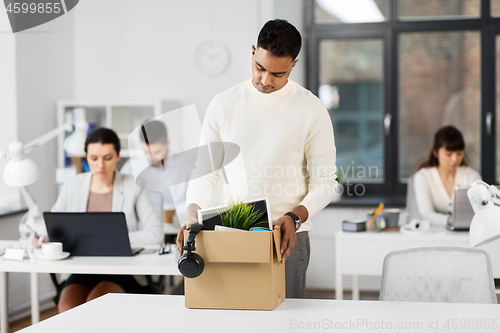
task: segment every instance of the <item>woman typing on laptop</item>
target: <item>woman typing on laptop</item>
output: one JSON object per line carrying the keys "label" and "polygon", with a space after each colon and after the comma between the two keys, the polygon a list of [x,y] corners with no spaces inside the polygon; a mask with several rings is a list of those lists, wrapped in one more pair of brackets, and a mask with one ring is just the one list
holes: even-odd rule
{"label": "woman typing on laptop", "polygon": [[[98,128],[88,134],[85,145],[90,172],[78,175],[64,184],[56,202],[52,208],[52,212],[124,212],[129,232],[129,239],[132,244],[160,244],[163,239],[162,225],[146,191],[137,186],[132,176],[121,174],[115,169],[120,157],[120,142],[116,133],[110,129],[104,128]],[[73,274],[65,282],[59,299],[58,310],[62,312],[108,293],[139,293],[142,287],[133,276],[115,275],[93,275]]]}
{"label": "woman typing on laptop", "polygon": [[459,130],[452,126],[444,126],[435,135],[433,147],[430,153],[428,160],[421,164],[413,179],[416,201],[419,213],[422,218],[428,220],[432,225],[439,226],[451,225],[452,198],[454,187],[458,185],[469,185],[477,180],[481,180],[479,173],[467,166],[467,162],[465,158],[465,143],[462,135]]}

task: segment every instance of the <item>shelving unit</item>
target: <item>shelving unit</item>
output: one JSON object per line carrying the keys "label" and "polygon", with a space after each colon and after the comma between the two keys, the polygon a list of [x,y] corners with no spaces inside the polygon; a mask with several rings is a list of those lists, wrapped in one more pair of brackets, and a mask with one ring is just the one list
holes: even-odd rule
{"label": "shelving unit", "polygon": [[[120,140],[122,148],[121,154],[122,158],[126,158],[130,156],[128,145],[128,137],[131,131],[147,120],[155,117],[161,114],[161,100],[103,100],[99,101],[87,100],[61,100],[57,102],[57,118],[58,126],[69,120],[74,119],[73,110],[76,108],[84,108],[86,121],[98,127],[105,127],[110,128],[116,131]],[[58,136],[58,168],[66,167],[63,146],[64,139],[70,133],[65,133]]]}

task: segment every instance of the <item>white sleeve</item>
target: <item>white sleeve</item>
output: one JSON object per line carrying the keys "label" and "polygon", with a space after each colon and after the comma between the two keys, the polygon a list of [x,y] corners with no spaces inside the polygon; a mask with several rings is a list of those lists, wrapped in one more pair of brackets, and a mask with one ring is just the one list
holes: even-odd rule
{"label": "white sleeve", "polygon": [[66,181],[62,186],[61,190],[58,196],[56,201],[52,207],[50,212],[67,212],[69,211],[67,197],[68,199],[68,185]]}
{"label": "white sleeve", "polygon": [[137,216],[141,223],[142,227],[140,230],[128,232],[131,244],[160,244],[163,240],[163,233],[162,224],[157,214],[146,190],[142,189],[139,194],[135,203],[135,209]]}
{"label": "white sleeve", "polygon": [[471,168],[469,168],[469,184],[471,184],[475,182],[476,181],[482,181],[482,177],[481,176],[478,172]]}
{"label": "white sleeve", "polygon": [[305,155],[309,177],[308,193],[304,198],[299,205],[303,205],[308,210],[308,220],[320,211],[332,201],[338,184],[336,180],[336,151],[333,130],[331,120],[326,110],[321,103],[322,110],[313,117],[306,140],[304,148]]}
{"label": "white sleeve", "polygon": [[421,172],[417,172],[414,177],[414,185],[417,207],[421,217],[428,220],[433,225],[442,226],[446,226],[449,215],[436,212],[434,209],[434,206],[431,199],[431,186],[425,176]]}

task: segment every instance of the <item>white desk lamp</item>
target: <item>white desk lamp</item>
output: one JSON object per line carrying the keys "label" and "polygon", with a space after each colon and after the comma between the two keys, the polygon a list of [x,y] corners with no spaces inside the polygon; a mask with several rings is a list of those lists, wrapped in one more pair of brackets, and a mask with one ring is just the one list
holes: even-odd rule
{"label": "white desk lamp", "polygon": [[[15,141],[9,144],[9,156],[0,151],[0,158],[10,158],[5,167],[3,175],[3,180],[7,186],[19,187],[22,195],[28,206],[28,211],[22,218],[19,224],[19,231],[22,239],[30,236],[30,231],[27,225],[37,232],[43,232],[45,228],[42,221],[38,205],[36,204],[26,186],[30,185],[37,181],[40,175],[37,165],[30,159],[24,156],[36,148],[42,145],[58,135],[67,131],[72,133],[73,129],[71,122],[67,122],[59,127],[36,139],[24,146],[20,141]],[[68,137],[76,141],[80,141],[83,134],[85,141],[86,131],[76,130]],[[78,154],[78,151],[69,153]]]}
{"label": "white desk lamp", "polygon": [[88,123],[85,119],[85,108],[75,108],[73,111],[73,115],[74,119],[75,129],[74,133],[67,137],[63,143],[63,147],[68,157],[85,157],[86,155],[84,150],[88,127]]}
{"label": "white desk lamp", "polygon": [[482,181],[476,181],[471,186],[467,192],[468,197],[475,213],[470,226],[470,242],[472,247],[475,247],[483,245],[500,238],[500,190],[494,186],[488,184]]}

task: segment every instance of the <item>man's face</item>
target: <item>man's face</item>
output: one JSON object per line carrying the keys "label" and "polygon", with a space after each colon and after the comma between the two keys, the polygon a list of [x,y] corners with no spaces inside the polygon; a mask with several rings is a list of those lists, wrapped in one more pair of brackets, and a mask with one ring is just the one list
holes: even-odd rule
{"label": "man's face", "polygon": [[277,57],[263,48],[256,48],[252,44],[252,82],[256,89],[262,93],[270,93],[278,90],[285,86],[292,69],[294,67],[298,60],[294,60],[290,57]]}
{"label": "man's face", "polygon": [[154,166],[160,166],[161,164],[161,159],[166,160],[166,157],[168,153],[169,141],[165,142],[167,143],[158,142],[148,145],[146,143],[142,143],[142,148],[149,161],[150,164]]}

